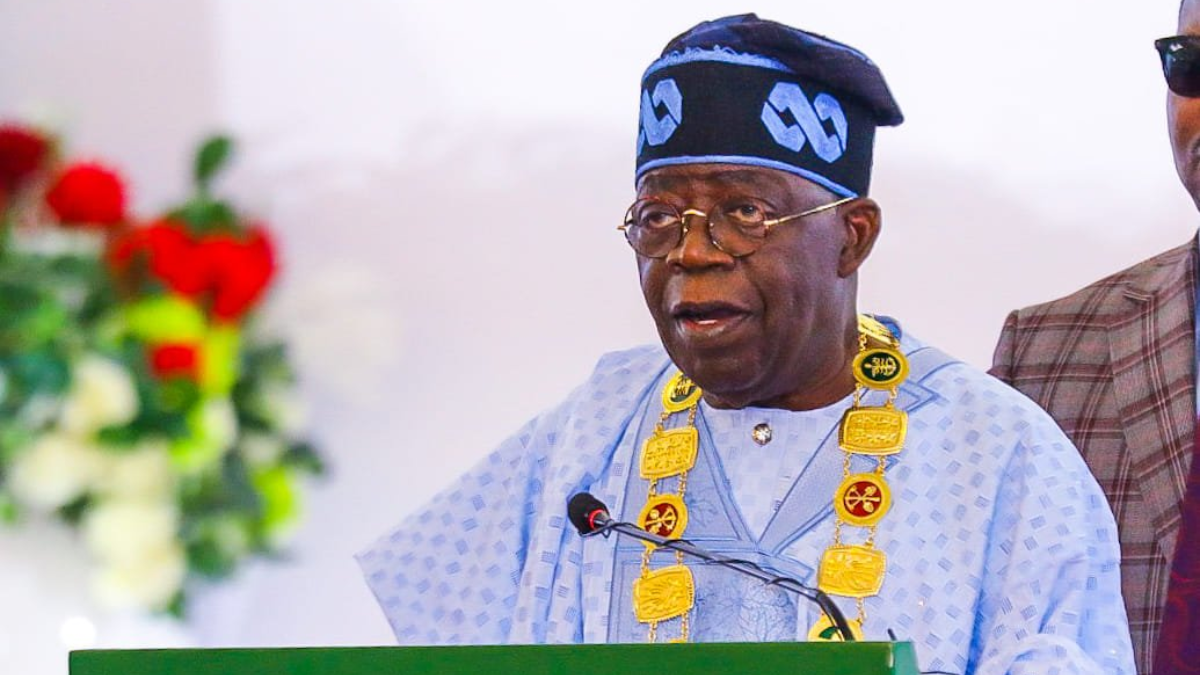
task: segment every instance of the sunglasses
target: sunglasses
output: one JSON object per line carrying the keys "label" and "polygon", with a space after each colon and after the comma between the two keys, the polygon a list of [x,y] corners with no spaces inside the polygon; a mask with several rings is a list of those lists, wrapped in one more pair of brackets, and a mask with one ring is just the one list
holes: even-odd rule
{"label": "sunglasses", "polygon": [[1192,98],[1200,96],[1200,35],[1179,35],[1158,39],[1154,43],[1160,57],[1165,78],[1170,91],[1179,96]]}

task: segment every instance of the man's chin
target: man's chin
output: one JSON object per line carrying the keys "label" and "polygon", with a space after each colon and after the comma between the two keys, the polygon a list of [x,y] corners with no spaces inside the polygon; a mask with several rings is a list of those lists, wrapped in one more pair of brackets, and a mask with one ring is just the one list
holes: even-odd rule
{"label": "man's chin", "polygon": [[1191,197],[1198,210],[1200,210],[1200,147],[1198,147],[1197,152],[1187,159],[1181,164],[1180,158],[1176,157],[1176,170],[1182,184]]}
{"label": "man's chin", "polygon": [[1192,199],[1193,203],[1199,212],[1200,210],[1200,177],[1194,176],[1185,182],[1184,185]]}

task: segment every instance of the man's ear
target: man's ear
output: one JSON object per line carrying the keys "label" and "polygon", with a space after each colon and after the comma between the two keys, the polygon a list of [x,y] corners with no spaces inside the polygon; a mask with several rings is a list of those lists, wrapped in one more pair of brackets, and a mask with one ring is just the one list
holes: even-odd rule
{"label": "man's ear", "polygon": [[880,208],[875,201],[867,197],[861,197],[842,206],[838,210],[846,230],[846,240],[839,259],[838,270],[839,276],[845,278],[855,273],[871,252],[880,232],[882,217]]}

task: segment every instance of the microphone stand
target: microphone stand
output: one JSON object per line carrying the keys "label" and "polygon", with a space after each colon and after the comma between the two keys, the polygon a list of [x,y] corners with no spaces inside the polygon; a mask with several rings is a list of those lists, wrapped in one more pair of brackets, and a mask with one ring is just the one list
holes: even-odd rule
{"label": "microphone stand", "polygon": [[856,640],[843,613],[826,593],[818,589],[807,586],[792,578],[773,575],[750,562],[724,556],[698,547],[683,539],[667,539],[648,532],[630,523],[621,522],[605,517],[597,517],[596,528],[582,536],[587,537],[600,534],[606,537],[614,531],[627,536],[729,568],[763,581],[767,584],[781,587],[816,603],[834,625],[846,643]]}

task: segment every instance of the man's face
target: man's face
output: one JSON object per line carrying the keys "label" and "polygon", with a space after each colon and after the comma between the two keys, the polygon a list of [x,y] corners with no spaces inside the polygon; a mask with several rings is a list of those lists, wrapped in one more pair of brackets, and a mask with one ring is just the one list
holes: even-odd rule
{"label": "man's face", "polygon": [[[664,346],[677,366],[700,385],[711,405],[740,408],[749,405],[788,407],[785,400],[793,393],[849,371],[845,362],[847,343],[854,344],[855,276],[845,263],[847,230],[840,207],[772,227],[759,250],[738,259],[713,246],[703,217],[688,216],[689,229],[682,242],[661,259],[638,256],[641,287]],[[829,191],[792,174],[771,169],[721,164],[667,166],[648,173],[639,185],[638,198],[655,197],[672,205],[680,212],[690,208],[711,214],[719,204],[727,206],[749,199],[766,207],[768,219],[797,213],[837,200]]]}
{"label": "man's face", "polygon": [[[1182,97],[1169,92],[1167,105],[1169,126],[1176,168],[1181,180],[1196,204],[1200,208],[1200,98],[1192,98]],[[1200,0],[1185,0],[1181,6],[1179,20],[1179,34],[1200,35]]]}

